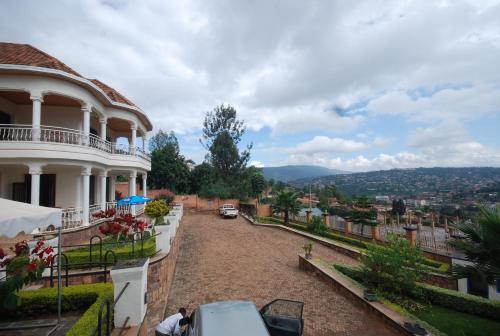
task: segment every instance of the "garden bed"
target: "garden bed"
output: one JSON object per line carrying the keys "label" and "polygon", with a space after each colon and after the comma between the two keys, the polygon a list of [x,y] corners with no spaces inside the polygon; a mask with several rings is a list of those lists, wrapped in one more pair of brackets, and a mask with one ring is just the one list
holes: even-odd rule
{"label": "garden bed", "polygon": [[[82,311],[82,315],[69,331],[66,335],[75,336],[91,336],[96,328],[98,319],[98,311],[101,303],[107,300],[113,301],[113,284],[102,284],[81,285],[66,287],[62,287],[62,311],[65,313]],[[57,288],[44,288],[42,289],[27,291],[20,291],[18,295],[21,301],[19,306],[13,310],[0,309],[0,321],[6,321],[20,319],[20,318],[27,319],[35,317],[42,318],[44,314],[52,315],[57,313]]]}
{"label": "garden bed", "polygon": [[[132,242],[123,242],[119,243],[113,242],[103,242],[102,247],[102,262],[105,262],[104,258],[106,251],[110,250],[114,252],[117,260],[124,260],[133,259],[141,257],[152,257],[156,252],[156,242],[155,237],[144,238],[143,249],[140,241],[136,241],[133,248]],[[90,250],[88,246],[63,252],[68,258],[68,262],[70,265],[77,264],[86,264],[90,263]],[[94,244],[92,247],[92,263],[100,263],[100,249],[98,244]],[[113,257],[108,255],[108,259],[107,262],[113,262]]]}
{"label": "garden bed", "polygon": [[[323,237],[331,239],[348,245],[356,249],[362,254],[372,243],[367,242],[349,237],[338,233],[335,233],[330,230],[329,229]],[[445,263],[426,258],[423,258],[424,262],[423,262],[428,271],[432,273],[445,274],[449,273],[450,265]],[[259,223],[268,224],[275,224],[284,225],[283,220],[272,217],[261,217],[257,219]],[[287,226],[298,230],[310,233],[307,229],[307,226],[297,222],[291,221]]]}
{"label": "garden bed", "polygon": [[[431,325],[447,335],[454,336],[500,335],[500,302],[496,302],[475,296],[424,284],[416,284],[427,302],[422,303],[425,307],[420,310],[408,311],[398,305],[383,298],[379,300],[390,308],[403,314],[411,315]],[[361,272],[358,268],[345,265],[335,264],[334,268],[358,283],[362,284]]]}

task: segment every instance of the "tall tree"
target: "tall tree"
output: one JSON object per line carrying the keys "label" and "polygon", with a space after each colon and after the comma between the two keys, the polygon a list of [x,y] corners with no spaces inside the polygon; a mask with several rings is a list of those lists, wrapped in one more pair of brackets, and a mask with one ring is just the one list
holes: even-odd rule
{"label": "tall tree", "polygon": [[195,166],[190,175],[190,193],[197,194],[201,191],[203,187],[212,184],[214,180],[213,170],[209,163],[203,162],[202,164]]}
{"label": "tall tree", "polygon": [[273,206],[273,210],[276,212],[284,212],[284,223],[286,226],[289,222],[289,214],[295,214],[299,212],[301,208],[301,203],[297,200],[298,194],[292,190],[287,190],[285,189],[277,194]]}
{"label": "tall tree", "polygon": [[261,171],[256,171],[251,174],[251,180],[252,196],[255,197],[259,197],[266,187],[266,182],[264,177]]}
{"label": "tall tree", "polygon": [[177,193],[183,193],[188,192],[189,186],[189,170],[184,158],[180,153],[178,141],[174,132],[167,133],[161,130],[156,135],[151,138],[149,146],[151,151],[151,171],[149,175],[148,182],[150,187],[157,189],[167,188]]}
{"label": "tall tree", "polygon": [[[244,122],[237,119],[237,112],[231,105],[221,105],[214,108],[212,112],[207,112],[203,125],[203,134],[200,140],[202,144],[209,152],[207,158],[209,163],[213,168],[215,182],[219,187],[210,189],[215,191],[220,190],[227,186],[240,196],[251,191],[244,191],[239,188],[234,188],[236,183],[241,183],[243,178],[245,178],[246,166],[250,158],[250,154],[251,144],[247,146],[245,150],[239,153],[238,146],[245,131]],[[245,183],[244,186],[249,186],[249,183]]]}

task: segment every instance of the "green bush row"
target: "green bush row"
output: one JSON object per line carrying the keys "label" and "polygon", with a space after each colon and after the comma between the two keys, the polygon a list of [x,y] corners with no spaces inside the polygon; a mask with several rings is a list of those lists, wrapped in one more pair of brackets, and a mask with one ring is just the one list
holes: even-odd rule
{"label": "green bush row", "polygon": [[[68,332],[67,335],[76,336],[91,336],[97,326],[97,316],[100,305],[104,300],[108,299],[113,303],[113,285],[100,283],[98,284],[79,285],[67,287],[63,287],[61,296],[62,310],[64,313],[74,311],[82,311],[86,310],[81,317]],[[20,318],[38,317],[42,314],[56,314],[58,309],[57,298],[57,288],[44,288],[36,290],[21,291],[17,294],[20,298],[20,305],[14,310],[0,309],[0,320],[8,320]]]}
{"label": "green bush row", "polygon": [[[491,300],[476,296],[452,290],[442,288],[426,284],[419,283],[417,286],[423,295],[424,299],[433,304],[461,312],[500,321],[500,302]],[[334,268],[351,278],[362,283],[361,271],[359,268],[341,264],[335,264]]]}
{"label": "green bush row", "polygon": [[[324,236],[331,239],[343,242],[352,246],[358,247],[359,248],[366,249],[371,245],[371,243],[332,232],[333,231],[328,231]],[[450,270],[450,265],[446,263],[441,262],[426,258],[423,258],[423,264],[429,267],[428,270],[432,272],[446,273]],[[258,219],[260,222],[269,223],[283,224],[283,220],[278,218],[270,217],[263,217]],[[291,222],[288,225],[289,227],[304,231],[307,231],[307,227],[308,226]]]}
{"label": "green bush row", "polygon": [[[141,257],[141,242],[136,242],[133,254],[132,252],[132,247],[131,243],[127,243],[123,246],[112,244],[103,244],[102,258],[103,258],[107,250],[113,250],[117,260],[127,260]],[[82,249],[72,250],[63,253],[68,257],[68,263],[73,264],[90,263],[90,254],[88,248],[80,248]],[[144,240],[144,257],[150,257],[156,253],[156,246],[155,237]],[[92,252],[92,262],[94,263],[99,262],[99,258],[100,254],[98,245],[94,245]],[[112,255],[108,255],[108,262],[112,262],[113,258]]]}
{"label": "green bush row", "polygon": [[427,300],[433,304],[473,315],[489,318],[495,320],[500,321],[500,301],[496,301],[452,290],[437,287],[425,284],[419,284],[419,287]]}

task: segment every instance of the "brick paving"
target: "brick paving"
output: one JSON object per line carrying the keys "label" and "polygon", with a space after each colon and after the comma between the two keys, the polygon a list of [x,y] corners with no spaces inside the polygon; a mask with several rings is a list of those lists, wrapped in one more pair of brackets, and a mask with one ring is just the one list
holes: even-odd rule
{"label": "brick paving", "polygon": [[[213,213],[187,213],[183,220],[184,230],[172,287],[167,302],[166,315],[170,315],[182,306],[191,311],[201,304],[221,300],[252,300],[258,308],[277,298],[285,298],[304,302],[305,335],[363,335],[367,336],[384,335],[397,335],[380,321],[368,316],[366,312],[356,307],[347,299],[316,278],[298,269],[298,255],[307,239],[278,229],[253,226],[243,218],[222,220]],[[338,262],[355,264],[358,262],[315,243],[313,254],[328,262]]]}

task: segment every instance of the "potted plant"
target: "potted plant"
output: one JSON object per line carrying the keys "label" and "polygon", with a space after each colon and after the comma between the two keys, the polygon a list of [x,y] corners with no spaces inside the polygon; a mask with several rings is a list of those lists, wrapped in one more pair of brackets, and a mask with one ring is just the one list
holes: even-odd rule
{"label": "potted plant", "polygon": [[163,200],[156,200],[147,204],[145,208],[145,212],[147,216],[153,219],[155,223],[153,224],[158,225],[163,225],[165,224],[164,220],[164,216],[165,216],[169,213],[169,209],[165,201]]}
{"label": "potted plant", "polygon": [[313,243],[311,242],[307,242],[309,243],[304,244],[303,248],[305,253],[305,258],[309,260],[310,259],[312,259],[312,253]]}

